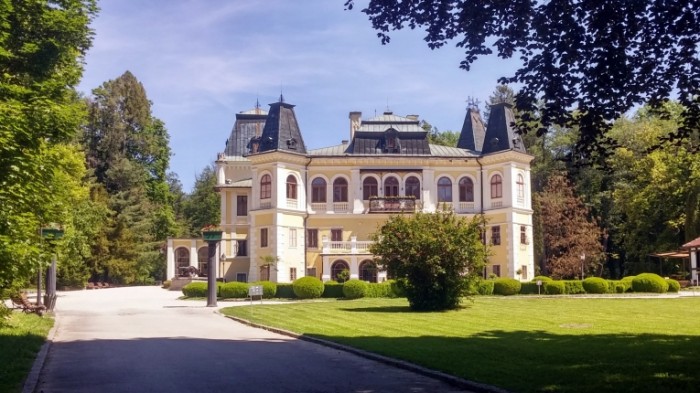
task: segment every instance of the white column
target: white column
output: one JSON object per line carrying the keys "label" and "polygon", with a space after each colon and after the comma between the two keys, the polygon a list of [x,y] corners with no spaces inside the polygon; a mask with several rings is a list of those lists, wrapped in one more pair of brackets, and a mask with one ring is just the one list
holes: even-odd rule
{"label": "white column", "polygon": [[349,188],[350,193],[349,198],[352,203],[352,212],[355,214],[361,214],[364,210],[364,206],[362,198],[363,194],[361,189],[362,185],[360,176],[359,169],[352,169],[351,172]]}
{"label": "white column", "polygon": [[197,246],[197,242],[196,238],[191,240],[190,253],[190,266],[195,266],[198,270],[198,259]]}
{"label": "white column", "polygon": [[217,185],[221,185],[225,184],[225,172],[223,163],[218,163],[218,161],[216,165],[217,167]]}
{"label": "white column", "polygon": [[434,170],[428,169],[423,170],[422,199],[424,204],[423,211],[428,212],[434,212],[436,208],[435,204],[437,200],[437,187],[435,181],[434,174]]}
{"label": "white column", "polygon": [[322,277],[322,281],[329,281],[331,278],[331,276],[329,256],[325,255],[323,257],[323,266]]}
{"label": "white column", "polygon": [[173,239],[168,237],[167,241],[166,260],[167,258],[166,271],[166,279],[170,279],[175,277],[175,258],[173,244]]}
{"label": "white column", "polygon": [[350,279],[359,279],[359,265],[358,260],[356,255],[352,255],[350,259]]}
{"label": "white column", "polygon": [[693,281],[695,286],[696,284],[697,286],[698,274],[698,250],[696,249],[691,249],[690,251],[691,269],[691,281]]}

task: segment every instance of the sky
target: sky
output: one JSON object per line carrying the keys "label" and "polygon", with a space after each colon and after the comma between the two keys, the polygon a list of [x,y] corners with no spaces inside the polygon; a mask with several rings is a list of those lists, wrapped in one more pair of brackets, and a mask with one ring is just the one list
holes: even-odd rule
{"label": "sky", "polygon": [[100,0],[100,13],[91,24],[95,34],[92,47],[86,55],[84,76],[78,89],[86,95],[106,81],[117,78],[128,70],[142,83],[152,104],[152,114],[164,122],[169,133],[172,152],[170,170],[177,174],[186,192],[190,191],[197,175],[221,153],[235,121],[235,114],[253,108],[258,99],[264,110],[283,94],[285,102],[296,105],[295,111],[307,150],[334,145],[349,137],[349,111],[361,111],[364,120],[379,115],[388,109],[401,116],[416,114],[442,131],[461,129],[469,97],[485,102],[495,88],[499,77],[512,75],[518,65],[515,60],[503,60],[493,56],[479,59],[468,73],[458,67],[464,52],[451,43],[438,50],[430,50],[423,39],[424,32],[407,30],[392,33],[390,44],[382,45],[365,14],[360,12],[367,1],[357,0],[353,11],[344,10],[344,0],[150,0]]}

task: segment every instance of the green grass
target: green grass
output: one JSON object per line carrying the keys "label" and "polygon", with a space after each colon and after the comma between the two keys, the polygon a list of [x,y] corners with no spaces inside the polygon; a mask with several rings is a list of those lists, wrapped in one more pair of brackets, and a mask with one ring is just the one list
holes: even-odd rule
{"label": "green grass", "polygon": [[224,308],[222,312],[258,323],[278,327],[313,337],[325,339],[411,362],[475,381],[490,384],[518,392],[693,392],[700,384],[700,320],[696,315],[700,307],[700,297],[671,299],[587,298],[512,298],[478,297],[461,310],[427,313],[410,312],[405,299],[369,299]]}
{"label": "green grass", "polygon": [[0,321],[0,392],[21,392],[23,382],[30,370],[35,358],[46,338],[54,322],[53,318],[47,317],[40,317],[34,314],[26,314],[14,311],[9,319]]}

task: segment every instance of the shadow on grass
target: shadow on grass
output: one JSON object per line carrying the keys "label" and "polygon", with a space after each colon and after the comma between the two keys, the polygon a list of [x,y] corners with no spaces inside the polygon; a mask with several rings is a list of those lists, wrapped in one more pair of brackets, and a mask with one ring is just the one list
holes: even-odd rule
{"label": "shadow on grass", "polygon": [[23,381],[29,372],[31,368],[36,355],[45,341],[45,337],[37,334],[25,333],[27,334],[10,334],[0,333],[0,392],[10,392],[21,391]]}
{"label": "shadow on grass", "polygon": [[[341,337],[318,335],[309,336],[336,342],[388,356],[401,359],[471,380],[494,385],[517,392],[695,392],[700,382],[700,336],[630,335],[563,334],[558,335],[540,331],[490,331],[470,337],[421,336],[417,337]],[[586,329],[586,326],[571,326],[572,331]]]}

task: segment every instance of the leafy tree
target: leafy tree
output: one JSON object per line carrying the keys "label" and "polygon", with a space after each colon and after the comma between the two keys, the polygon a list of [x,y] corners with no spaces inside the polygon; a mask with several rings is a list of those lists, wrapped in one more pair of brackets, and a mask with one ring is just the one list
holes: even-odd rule
{"label": "leafy tree", "polygon": [[387,270],[390,277],[406,280],[406,292],[411,308],[415,310],[436,310],[453,309],[459,306],[461,297],[478,279],[487,261],[488,255],[487,246],[482,243],[481,234],[484,221],[480,215],[469,220],[458,217],[452,212],[424,213],[420,212],[415,215],[399,215],[391,217],[372,237],[374,242],[369,251],[378,257],[378,265],[383,269]]}
{"label": "leafy tree", "polygon": [[448,131],[440,132],[437,128],[433,126],[427,121],[423,120],[420,125],[424,130],[429,132],[428,137],[429,143],[439,145],[447,146],[452,147],[456,147],[459,140],[460,132]]}
{"label": "leafy tree", "polygon": [[[540,113],[538,135],[545,134],[554,123],[567,128],[579,127],[579,137],[576,147],[583,154],[598,150],[608,154],[612,141],[604,137],[612,122],[637,105],[647,103],[657,108],[676,91],[683,108],[683,121],[678,130],[663,139],[681,143],[700,128],[700,95],[698,91],[698,78],[700,73],[698,2],[694,0],[635,0],[609,1],[557,0],[541,1],[521,0],[498,2],[491,1],[443,0],[390,1],[371,0],[362,11],[367,15],[383,44],[390,42],[389,31],[406,27],[425,29],[425,40],[431,49],[438,48],[453,40],[466,52],[460,67],[468,71],[479,57],[494,53],[503,58],[519,57],[523,63],[516,74],[499,78],[501,83],[523,85],[515,100],[523,118],[527,123],[537,108]],[[355,0],[345,0],[345,7],[352,10]]]}
{"label": "leafy tree", "polygon": [[[544,191],[534,195],[533,200],[539,214],[535,216],[535,225],[540,228],[542,235],[543,259],[540,266],[543,271],[557,278],[570,278],[593,273],[597,275],[601,274],[604,261],[604,255],[601,243],[603,234],[594,218],[589,217],[589,211],[579,197],[575,196],[573,187],[564,175],[557,175],[549,178]],[[584,261],[580,259],[582,255],[586,255]]]}
{"label": "leafy tree", "polygon": [[209,165],[203,169],[201,173],[197,175],[192,193],[188,195],[184,202],[183,211],[188,227],[188,231],[191,236],[199,236],[201,228],[210,224],[218,224],[221,219],[219,195],[214,191],[216,184],[216,173],[213,165]]}
{"label": "leafy tree", "polygon": [[[490,115],[490,106],[501,103],[507,103],[514,107],[515,106],[515,92],[507,85],[501,84],[496,87],[493,93],[489,96],[487,104],[484,111],[484,119],[488,124],[488,119]],[[514,108],[513,112],[517,115],[517,110]]]}

